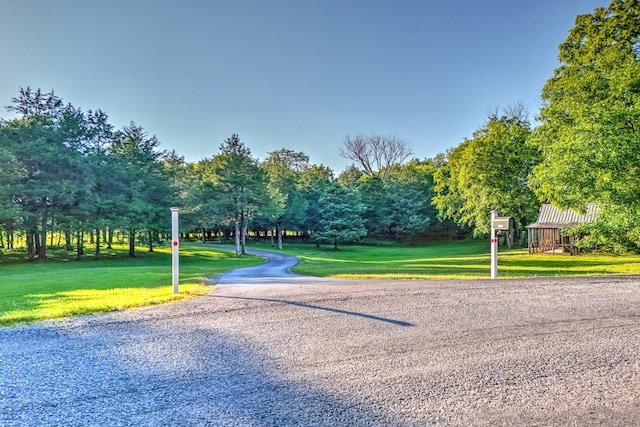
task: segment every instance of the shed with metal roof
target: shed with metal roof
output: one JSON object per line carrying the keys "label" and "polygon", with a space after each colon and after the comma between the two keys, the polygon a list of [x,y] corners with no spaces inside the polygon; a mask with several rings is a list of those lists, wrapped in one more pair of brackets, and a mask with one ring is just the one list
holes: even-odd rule
{"label": "shed with metal roof", "polygon": [[575,244],[575,236],[566,234],[566,230],[574,226],[594,220],[597,214],[597,208],[595,204],[591,203],[586,205],[586,209],[584,214],[579,214],[570,209],[562,211],[550,204],[544,204],[540,206],[538,218],[536,222],[526,226],[528,233],[528,245],[530,254],[551,252],[555,253],[556,249],[560,249],[562,253],[567,252],[573,254],[577,252]]}

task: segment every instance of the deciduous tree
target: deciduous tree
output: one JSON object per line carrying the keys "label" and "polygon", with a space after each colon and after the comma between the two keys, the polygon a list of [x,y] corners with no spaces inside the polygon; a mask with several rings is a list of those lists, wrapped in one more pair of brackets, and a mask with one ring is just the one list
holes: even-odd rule
{"label": "deciduous tree", "polygon": [[542,97],[544,104],[540,112],[541,124],[534,135],[543,156],[542,161],[536,168],[533,187],[540,198],[559,207],[583,210],[586,202],[598,202],[601,207],[611,204],[637,209],[640,205],[640,113],[640,3],[636,0],[613,0],[608,8],[598,8],[591,14],[579,15],[565,42],[561,44],[558,58],[561,64],[544,86]]}
{"label": "deciduous tree", "polygon": [[412,151],[408,142],[393,135],[381,135],[377,134],[367,135],[359,134],[352,138],[347,134],[344,143],[344,147],[340,149],[340,156],[346,159],[354,161],[357,166],[361,167],[363,172],[368,175],[378,173],[383,181],[386,179],[396,166],[401,165],[405,160],[411,156]]}
{"label": "deciduous tree", "polygon": [[[560,45],[558,58],[561,63],[542,90],[543,106],[540,113],[541,124],[535,132],[535,140],[542,153],[542,162],[535,168],[532,186],[539,198],[562,208],[572,208],[578,211],[584,210],[587,202],[596,202],[601,212],[601,220],[607,219],[612,224],[624,224],[624,229],[614,230],[610,225],[594,223],[593,232],[601,237],[608,235],[608,240],[620,240],[620,234],[640,235],[640,136],[640,3],[636,0],[613,0],[608,8],[598,8],[593,13],[578,16],[565,42]],[[640,245],[640,241],[636,241],[636,248]]]}
{"label": "deciduous tree", "polygon": [[539,157],[537,150],[528,141],[530,133],[530,126],[522,108],[508,109],[505,115],[499,116],[491,114],[485,126],[474,133],[473,138],[464,142],[448,153],[448,164],[434,175],[436,195],[432,199],[442,217],[452,219],[463,225],[467,225],[473,228],[476,235],[487,234],[490,229],[489,211],[498,210],[501,215],[512,216],[521,228],[534,220],[538,210],[538,201],[528,184],[530,174]]}

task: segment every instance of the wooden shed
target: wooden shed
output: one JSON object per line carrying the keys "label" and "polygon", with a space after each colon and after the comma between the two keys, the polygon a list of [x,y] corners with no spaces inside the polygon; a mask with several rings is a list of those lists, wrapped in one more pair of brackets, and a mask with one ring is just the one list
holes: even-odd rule
{"label": "wooden shed", "polygon": [[597,214],[597,209],[594,203],[588,203],[584,214],[578,214],[569,209],[562,211],[558,209],[550,204],[544,204],[540,207],[538,219],[535,223],[526,226],[528,233],[528,246],[530,254],[539,253],[555,253],[557,249],[562,253],[576,254],[577,250],[575,246],[575,237],[564,234],[566,229],[576,225],[592,221]]}

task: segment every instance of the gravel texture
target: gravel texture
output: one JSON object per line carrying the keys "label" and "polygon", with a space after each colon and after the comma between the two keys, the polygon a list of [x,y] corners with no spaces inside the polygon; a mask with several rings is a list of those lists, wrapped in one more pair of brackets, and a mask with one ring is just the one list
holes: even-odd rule
{"label": "gravel texture", "polygon": [[66,321],[0,329],[0,426],[65,426],[88,425],[121,426],[293,426],[558,425],[640,425],[640,277],[625,277],[466,281],[362,281],[311,279],[299,276],[277,279],[280,272],[252,273],[252,281],[238,272],[219,278],[220,285],[209,295],[173,304],[77,318]]}

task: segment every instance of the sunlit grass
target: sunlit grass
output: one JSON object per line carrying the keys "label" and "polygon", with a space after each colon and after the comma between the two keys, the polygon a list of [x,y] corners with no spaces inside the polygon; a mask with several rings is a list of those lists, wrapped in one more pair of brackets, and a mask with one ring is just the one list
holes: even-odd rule
{"label": "sunlit grass", "polygon": [[[180,249],[180,293],[174,296],[171,285],[171,252],[169,247],[158,248],[152,254],[139,247],[137,258],[128,258],[124,247],[103,251],[101,260],[95,261],[89,256],[79,261],[63,251],[50,251],[48,260],[25,263],[23,251],[0,254],[0,326],[10,325],[177,301],[210,292],[214,288],[204,285],[205,279],[231,269],[262,263],[259,257],[235,257],[232,251],[218,250],[200,246],[183,245]],[[490,277],[490,258],[488,241],[468,240],[463,242],[437,243],[421,246],[388,245],[380,246],[344,246],[335,252],[330,246],[318,248],[312,244],[286,244],[284,252],[297,256],[301,262],[292,270],[300,274],[337,278],[410,279],[481,279]],[[619,256],[604,254],[588,254],[575,256],[553,255],[529,255],[526,250],[501,248],[499,258],[499,278],[549,276],[579,276],[640,274],[640,255]],[[251,244],[257,248],[274,250],[268,244]]]}
{"label": "sunlit grass", "polygon": [[92,313],[103,312],[178,301],[211,292],[213,287],[205,285],[205,279],[231,269],[262,263],[261,258],[249,256],[238,258],[228,251],[222,251],[208,248],[183,246],[180,250],[180,269],[179,294],[174,295],[171,284],[171,249],[167,247],[157,248],[154,253],[147,253],[141,247],[136,258],[126,257],[126,248],[120,247],[104,252],[100,260],[93,260],[89,257],[77,261],[63,251],[50,251],[49,259],[30,263],[24,262],[24,253],[16,252],[0,256],[0,326],[4,326]]}
{"label": "sunlit grass", "polygon": [[[468,240],[459,242],[437,243],[421,246],[386,245],[382,246],[343,246],[337,251],[329,247],[316,248],[313,244],[293,244],[285,245],[284,251],[298,257],[300,261],[293,271],[300,274],[328,277],[345,278],[404,279],[481,279],[490,277],[490,247],[488,242],[477,240]],[[574,256],[543,254],[529,255],[526,249],[513,249],[499,248],[499,277],[506,278],[548,276],[576,276],[640,274],[640,255],[583,254]]]}
{"label": "sunlit grass", "polygon": [[[121,288],[100,290],[88,289],[28,295],[24,296],[26,304],[6,304],[5,310],[0,316],[0,325],[9,325],[51,319],[63,318],[73,316],[121,310],[142,306],[159,304],[178,301],[191,297],[209,293],[213,288],[201,284],[181,285],[180,294],[174,295],[171,288],[166,287],[154,288]],[[17,308],[21,306],[26,308]]]}

